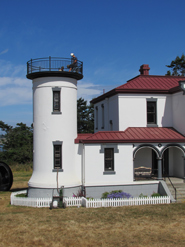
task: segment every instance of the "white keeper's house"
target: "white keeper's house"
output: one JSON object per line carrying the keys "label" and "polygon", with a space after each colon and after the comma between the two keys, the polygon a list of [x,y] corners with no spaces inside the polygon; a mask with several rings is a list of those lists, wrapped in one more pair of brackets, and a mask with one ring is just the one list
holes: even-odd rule
{"label": "white keeper's house", "polygon": [[[140,67],[140,74],[118,87],[92,100],[95,115],[94,134],[77,134],[77,80],[83,79],[83,63],[78,61],[77,66],[70,71],[66,66],[70,63],[69,59],[49,57],[31,60],[27,64],[27,78],[32,79],[33,87],[33,96],[34,154],[33,173],[29,182],[28,197],[49,197],[62,187],[64,191],[64,196],[71,196],[80,192],[89,197],[100,198],[103,192],[120,189],[134,196],[145,194],[150,195],[155,191],[165,195],[170,193],[163,179],[164,176],[173,176],[185,179],[185,77],[149,75],[149,66],[145,64]],[[137,179],[148,176],[149,180]]]}

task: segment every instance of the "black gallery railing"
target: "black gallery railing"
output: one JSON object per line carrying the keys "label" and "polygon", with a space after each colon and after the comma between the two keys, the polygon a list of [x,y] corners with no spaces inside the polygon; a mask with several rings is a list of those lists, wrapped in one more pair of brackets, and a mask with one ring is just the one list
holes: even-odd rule
{"label": "black gallery railing", "polygon": [[69,69],[69,65],[73,63],[72,59],[68,58],[51,57],[48,57],[44,58],[32,59],[27,62],[27,75],[30,74],[40,72],[49,72],[47,71],[56,72],[54,71],[68,72],[77,73],[83,75],[83,62],[77,60],[77,62],[74,66],[73,65],[71,70]]}

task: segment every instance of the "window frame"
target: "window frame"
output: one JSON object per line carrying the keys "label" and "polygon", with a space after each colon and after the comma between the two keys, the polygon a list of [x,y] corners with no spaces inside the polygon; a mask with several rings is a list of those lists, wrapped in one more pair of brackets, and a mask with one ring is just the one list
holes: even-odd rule
{"label": "window frame", "polygon": [[[157,99],[155,98],[149,98],[151,99],[147,99],[146,104],[146,113],[147,127],[158,127],[157,122]],[[148,112],[148,106],[151,102],[152,103],[156,106],[153,108],[155,108],[154,112]],[[149,122],[148,117],[149,114],[152,115],[155,121],[153,122]]]}
{"label": "window frame", "polygon": [[[104,155],[103,171],[103,175],[114,175],[116,174],[115,167],[116,163],[115,165],[115,154],[118,153],[119,153],[119,149],[117,144],[102,144],[99,151],[100,153],[100,154]],[[107,148],[111,148],[113,149],[114,161],[114,171],[106,170],[105,172],[105,149]]]}
{"label": "window frame", "polygon": [[[55,88],[52,88],[52,92],[53,102],[52,111],[53,109],[52,114],[61,114],[61,88],[57,87],[53,87]],[[58,99],[59,103],[58,101],[58,106],[55,110],[55,94],[58,94],[59,101]]]}
{"label": "window frame", "polygon": [[[63,171],[62,166],[62,162],[63,164],[62,160],[63,156],[62,155],[62,142],[58,141],[54,141],[56,142],[53,142],[53,169],[54,173],[56,171]],[[59,165],[60,166],[56,165],[56,158],[57,160],[56,153],[57,152],[56,148],[59,148]]]}
{"label": "window frame", "polygon": [[[114,172],[114,148],[110,147],[106,148],[104,150],[104,171],[107,172]],[[108,161],[112,161],[111,162],[110,168],[107,168],[106,162]],[[111,150],[111,157],[106,157],[107,153],[105,153],[109,151],[110,152]]]}

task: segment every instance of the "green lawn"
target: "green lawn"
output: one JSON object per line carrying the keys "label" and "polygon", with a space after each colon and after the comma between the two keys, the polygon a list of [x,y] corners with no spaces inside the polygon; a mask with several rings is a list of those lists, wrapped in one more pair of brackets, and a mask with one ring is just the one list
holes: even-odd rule
{"label": "green lawn", "polygon": [[[0,246],[14,247],[23,246],[29,247],[38,246],[51,246],[55,247],[62,246],[110,246],[114,247],[121,246],[140,246],[185,246],[185,204],[183,203],[164,205],[131,206],[114,208],[101,208],[95,209],[79,208],[75,207],[63,209],[36,208],[12,206],[10,204],[10,198],[11,192],[0,192]],[[14,172],[14,183],[12,189],[21,188],[25,188],[31,175],[31,171],[27,172]]]}

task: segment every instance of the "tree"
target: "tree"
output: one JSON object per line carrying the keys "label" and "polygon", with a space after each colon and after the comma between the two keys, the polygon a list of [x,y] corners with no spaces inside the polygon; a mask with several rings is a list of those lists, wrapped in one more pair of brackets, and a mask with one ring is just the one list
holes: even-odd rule
{"label": "tree", "polygon": [[94,131],[94,109],[93,104],[87,105],[87,100],[86,102],[83,98],[79,98],[77,101],[77,119],[78,133],[93,133]]}
{"label": "tree", "polygon": [[1,121],[0,122],[0,127],[5,133],[3,136],[3,141],[2,139],[3,146],[3,150],[0,154],[0,160],[10,162],[24,163],[28,162],[32,162],[33,158],[33,151],[32,153],[33,147],[33,128],[31,127],[27,127],[26,124],[21,123],[17,123],[15,127],[10,126]]}
{"label": "tree", "polygon": [[169,68],[171,68],[171,70],[168,70],[166,75],[179,76],[185,76],[185,57],[183,53],[181,57],[177,56],[175,60],[172,61],[170,65],[165,65]]}

